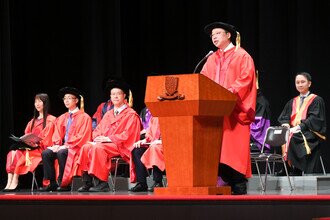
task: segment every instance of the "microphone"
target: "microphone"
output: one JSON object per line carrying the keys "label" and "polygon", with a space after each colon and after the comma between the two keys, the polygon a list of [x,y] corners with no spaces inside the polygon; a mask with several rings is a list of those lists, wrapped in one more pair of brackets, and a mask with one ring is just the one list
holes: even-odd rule
{"label": "microphone", "polygon": [[196,72],[198,68],[201,64],[202,63],[211,55],[214,53],[212,50],[207,53],[209,54],[205,54],[207,55],[201,60],[199,62],[196,66],[193,72],[193,73],[197,73]]}

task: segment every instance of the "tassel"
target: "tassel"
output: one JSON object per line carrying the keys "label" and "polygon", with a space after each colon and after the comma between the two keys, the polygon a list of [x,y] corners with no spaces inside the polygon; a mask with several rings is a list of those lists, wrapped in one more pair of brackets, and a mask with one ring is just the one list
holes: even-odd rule
{"label": "tassel", "polygon": [[131,90],[129,90],[129,99],[128,103],[129,107],[131,107],[132,109],[133,105],[133,96]]}
{"label": "tassel", "polygon": [[29,155],[29,151],[30,150],[26,149],[26,161],[25,165],[28,166],[32,165],[32,163]]}
{"label": "tassel", "polygon": [[237,36],[236,37],[236,47],[235,52],[239,47],[240,49],[241,41],[241,37],[239,32],[237,30],[236,32]]}
{"label": "tassel", "polygon": [[256,85],[257,91],[259,88],[259,74],[257,69],[256,71]]}
{"label": "tassel", "polygon": [[80,95],[80,108],[83,112],[84,110],[84,99],[82,95]]}
{"label": "tassel", "polygon": [[320,134],[320,133],[313,131],[312,132],[318,136],[320,138],[324,140],[326,140],[326,136]]}
{"label": "tassel", "polygon": [[311,150],[309,146],[305,137],[301,131],[300,132],[302,136],[304,141],[304,145],[306,149],[306,152],[308,155],[311,154]]}

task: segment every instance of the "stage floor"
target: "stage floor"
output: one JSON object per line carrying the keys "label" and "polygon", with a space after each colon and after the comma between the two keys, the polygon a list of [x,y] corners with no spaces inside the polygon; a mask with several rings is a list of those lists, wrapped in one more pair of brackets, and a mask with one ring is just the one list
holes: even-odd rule
{"label": "stage floor", "polygon": [[[103,192],[91,193],[87,192],[81,193],[75,191],[69,192],[40,192],[36,191],[32,192],[28,189],[20,189],[19,191],[13,192],[0,192],[0,200],[3,196],[10,195],[33,196],[40,196],[44,195],[51,196],[63,195],[68,196],[101,196],[99,195],[105,196],[109,196],[113,197],[118,196],[129,196],[133,197],[137,196],[150,197],[163,197],[154,194],[153,192],[132,192],[125,190],[126,191],[121,190],[113,192],[112,191],[108,192]],[[330,197],[330,193],[321,192],[316,190],[306,190],[296,189],[291,191],[290,189],[285,190],[268,190],[264,192],[260,190],[249,190],[247,195],[242,195],[247,197],[260,196],[317,196],[321,196]],[[238,195],[215,195],[216,198],[226,197],[243,197]]]}
{"label": "stage floor", "polygon": [[330,195],[317,195],[312,192],[302,194],[270,192],[270,194],[263,194],[251,192],[247,195],[233,196],[235,195],[196,196],[158,196],[151,193],[132,193],[125,191],[121,191],[105,193],[49,192],[50,193],[26,192],[22,191],[13,193],[0,193],[0,219],[42,219],[53,220],[64,219],[118,219],[122,220],[127,219],[141,219],[145,220],[152,219],[195,219],[228,219],[279,220],[291,219],[307,220],[318,219],[330,217]]}
{"label": "stage floor", "polygon": [[[269,175],[267,179],[267,189],[265,192],[261,190],[261,187],[259,178],[257,175],[253,175],[249,180],[247,186],[248,192],[246,196],[264,196],[271,195],[278,196],[282,195],[299,196],[303,195],[310,196],[314,196],[321,195],[330,196],[330,175],[316,175],[294,176],[290,177],[291,182],[294,189],[290,191],[290,186],[287,177],[278,177]],[[75,180],[74,183],[73,190],[70,192],[39,192],[35,189],[32,193],[30,189],[21,189],[15,192],[8,193],[4,192],[0,192],[0,196],[7,195],[26,195],[24,196],[33,195],[58,195],[75,196],[88,195],[92,196],[96,195],[111,196],[154,196],[154,192],[139,192],[137,193],[129,191],[128,189],[135,185],[130,184],[128,178],[118,178],[116,186],[117,191],[113,191],[98,193],[80,193],[75,190],[81,186],[82,182]],[[148,184],[150,185],[153,183],[148,180]],[[218,197],[225,197],[220,195],[215,196]],[[264,179],[264,176],[261,177]],[[110,186],[112,188],[111,183]]]}
{"label": "stage floor", "polygon": [[0,192],[0,219],[45,219],[49,220],[54,219],[105,219],[109,218],[128,219],[221,219],[251,219],[255,220],[274,219],[278,220],[293,219],[321,219],[326,217],[330,217],[330,197],[328,180],[328,176],[317,177],[313,176],[295,177],[290,178],[295,188],[293,191],[289,190],[288,181],[286,177],[269,177],[268,189],[264,193],[260,188],[259,178],[255,176],[249,180],[247,195],[213,195],[209,196],[205,195],[195,196],[188,195],[172,196],[160,196],[150,192],[146,192],[134,193],[127,190],[120,190],[102,193],[54,192],[30,192],[30,190],[21,190],[18,192],[8,193]]}

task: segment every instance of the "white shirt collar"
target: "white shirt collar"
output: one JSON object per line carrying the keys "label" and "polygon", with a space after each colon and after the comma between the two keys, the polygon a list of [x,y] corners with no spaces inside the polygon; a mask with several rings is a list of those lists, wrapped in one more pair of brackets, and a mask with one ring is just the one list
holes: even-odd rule
{"label": "white shirt collar", "polygon": [[118,114],[126,108],[127,108],[127,105],[125,104],[123,105],[119,108],[114,108],[114,112],[118,111]]}
{"label": "white shirt collar", "polygon": [[306,98],[310,93],[310,92],[309,90],[306,94],[302,95],[299,96],[302,97]]}
{"label": "white shirt collar", "polygon": [[71,111],[69,109],[69,113],[72,113],[73,114],[79,111],[79,108],[77,106],[75,109]]}
{"label": "white shirt collar", "polygon": [[224,52],[225,52],[229,50],[234,47],[235,47],[232,42],[231,43],[227,45],[227,47],[223,50],[219,49]]}

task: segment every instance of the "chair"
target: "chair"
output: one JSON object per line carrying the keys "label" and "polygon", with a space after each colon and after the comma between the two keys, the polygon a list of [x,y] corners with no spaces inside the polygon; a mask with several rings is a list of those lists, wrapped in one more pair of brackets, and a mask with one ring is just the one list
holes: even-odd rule
{"label": "chair", "polygon": [[[282,155],[280,154],[272,153],[268,153],[264,152],[265,143],[266,144],[268,144],[271,148],[277,146],[281,146],[286,143],[287,143],[289,135],[289,129],[285,127],[279,126],[272,126],[267,129],[261,152],[259,153],[251,153],[251,161],[256,164],[256,166],[261,186],[263,191],[266,191],[267,175],[268,171],[269,163],[282,163],[284,167],[290,186],[291,190],[294,190],[293,189],[290,178],[288,172],[286,164]],[[261,162],[266,162],[265,175],[264,182],[262,179],[259,168],[258,163]]]}
{"label": "chair", "polygon": [[118,167],[121,164],[128,165],[128,163],[121,158],[123,157],[118,156],[116,157],[111,158],[111,162],[114,162],[115,164],[114,175],[111,174],[111,170],[110,173],[110,177],[113,188],[113,191],[117,190],[116,189],[116,182]]}
{"label": "chair", "polygon": [[319,158],[320,160],[320,162],[322,167],[323,175],[327,175],[326,172],[325,168],[321,154]]}
{"label": "chair", "polygon": [[[38,165],[36,169],[32,172],[32,177],[31,192],[35,191],[34,190],[34,188],[35,186],[38,190],[39,186],[36,178],[36,173],[35,175],[36,170],[38,167],[43,165],[42,160]],[[71,186],[71,193],[73,190],[74,182],[73,184],[74,179],[72,179]]]}
{"label": "chair", "polygon": [[38,165],[36,169],[32,172],[32,177],[31,192],[35,191],[34,190],[34,186],[36,186],[37,190],[39,188],[38,181],[37,183],[36,175],[35,173],[38,167],[43,165],[42,160]]}
{"label": "chair", "polygon": [[37,190],[39,186],[38,185],[35,175],[35,171],[33,171],[32,173],[32,177],[31,192],[35,191],[34,190],[34,186],[36,186]]}
{"label": "chair", "polygon": [[[322,157],[320,154],[319,159],[322,169],[322,171],[323,175],[327,175],[323,161]],[[305,175],[305,173],[303,170],[302,174]]]}

